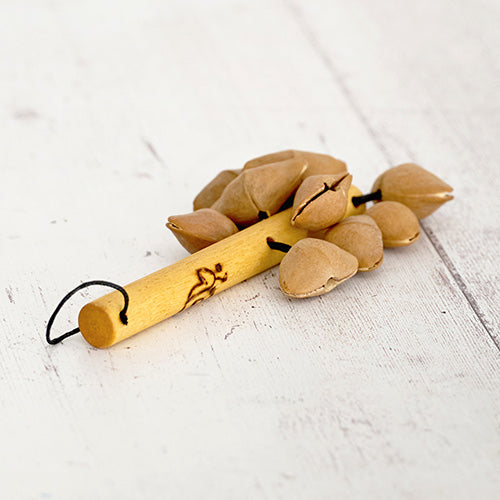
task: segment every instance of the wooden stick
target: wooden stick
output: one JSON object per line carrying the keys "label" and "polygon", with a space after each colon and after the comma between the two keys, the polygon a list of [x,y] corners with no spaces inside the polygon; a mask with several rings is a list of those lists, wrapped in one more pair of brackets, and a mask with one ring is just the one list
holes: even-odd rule
{"label": "wooden stick", "polygon": [[123,295],[116,290],[84,306],[79,315],[79,328],[85,339],[92,345],[99,348],[109,347],[209,297],[279,264],[285,254],[280,251],[271,250],[267,244],[267,237],[292,245],[308,235],[306,230],[294,228],[290,225],[291,209],[288,209],[241,231],[227,238],[189,256],[165,268],[136,281],[124,287],[129,295],[128,324],[124,326],[118,316],[123,307]]}

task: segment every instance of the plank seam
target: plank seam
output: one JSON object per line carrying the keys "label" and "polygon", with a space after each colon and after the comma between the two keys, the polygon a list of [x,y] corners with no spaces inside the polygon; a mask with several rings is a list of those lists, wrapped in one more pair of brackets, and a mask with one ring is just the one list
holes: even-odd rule
{"label": "plank seam", "polygon": [[476,300],[467,287],[462,277],[449,256],[432,229],[428,228],[421,222],[421,226],[436,252],[439,256],[460,290],[469,304],[474,313],[496,347],[500,352],[500,340],[496,339],[487,323],[485,316],[482,312]]}
{"label": "plank seam", "polygon": [[369,122],[366,116],[356,101],[353,95],[345,83],[341,75],[331,61],[328,55],[313,33],[309,26],[305,21],[299,9],[293,3],[288,0],[284,0],[285,4],[295,19],[305,37],[319,57],[327,69],[334,78],[342,94],[348,102],[381,153],[389,164],[394,163],[392,158],[376,131]]}
{"label": "plank seam", "polygon": [[[317,39],[314,33],[306,22],[297,6],[288,0],[284,0],[285,5],[289,10],[297,23],[303,34],[325,66],[335,80],[341,92],[387,162],[389,166],[394,165],[394,161],[379,136],[376,130],[370,123],[368,119],[356,101],[353,95],[345,83],[341,75],[333,64],[329,56]],[[497,349],[500,351],[500,340],[496,339],[487,323],[487,321],[477,302],[467,287],[460,274],[437,237],[431,229],[426,227],[422,224],[423,230],[440,258],[470,306],[475,315]]]}

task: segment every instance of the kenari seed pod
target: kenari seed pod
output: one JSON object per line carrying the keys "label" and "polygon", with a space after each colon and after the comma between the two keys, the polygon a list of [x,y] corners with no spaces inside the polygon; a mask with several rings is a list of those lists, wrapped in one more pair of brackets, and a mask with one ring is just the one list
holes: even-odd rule
{"label": "kenari seed pod", "polygon": [[382,201],[369,208],[366,212],[366,215],[371,217],[375,221],[382,233],[384,247],[394,247],[407,246],[418,240],[420,236],[420,228],[418,220],[413,211],[405,205],[394,201]]}
{"label": "kenari seed pod", "polygon": [[243,171],[239,176],[227,185],[219,199],[214,204],[212,208],[224,214],[240,226],[248,226],[257,222],[262,214],[268,217],[278,212],[281,207],[289,197],[297,188],[301,180],[301,176],[307,165],[303,160],[292,159],[276,163],[269,164]]}
{"label": "kenari seed pod", "polygon": [[219,173],[212,181],[203,188],[195,198],[193,202],[193,209],[197,210],[210,207],[217,201],[227,185],[239,175],[241,171],[239,170],[224,170]]}
{"label": "kenari seed pod", "polygon": [[419,219],[426,217],[439,208],[442,204],[453,199],[453,195],[450,194],[454,189],[436,176],[418,165],[411,163],[407,163],[389,169],[379,176],[376,180],[373,186],[372,191],[380,190],[382,201],[394,201],[402,203],[411,209]]}
{"label": "kenari seed pod", "polygon": [[373,270],[380,266],[383,260],[383,240],[381,231],[373,219],[367,215],[356,215],[342,220],[327,231],[324,237],[325,240],[335,244],[356,257],[358,261],[359,266],[358,270],[364,272]]}
{"label": "kenari seed pod", "polygon": [[330,291],[344,281],[356,274],[358,267],[358,262],[355,257],[332,243],[314,238],[305,238],[293,245],[283,258],[280,265],[279,280],[281,289],[285,294],[295,298],[306,298],[321,295]]}
{"label": "kenari seed pod", "polygon": [[291,224],[297,227],[303,228],[313,231],[319,231],[328,227],[336,223],[343,218],[346,212],[348,201],[348,191],[353,177],[349,174],[340,174],[338,175],[319,175],[308,177],[304,180],[295,194]]}
{"label": "kenari seed pod", "polygon": [[294,150],[286,150],[261,156],[248,161],[243,168],[248,169],[268,164],[291,159],[305,160],[307,163],[307,168],[302,175],[303,179],[310,176],[323,174],[328,175],[347,174],[347,166],[344,162],[329,155],[304,151]]}
{"label": "kenari seed pod", "polygon": [[192,253],[200,250],[237,232],[238,228],[230,219],[218,211],[209,208],[205,208],[187,214],[170,216],[166,225],[172,232],[184,248]]}

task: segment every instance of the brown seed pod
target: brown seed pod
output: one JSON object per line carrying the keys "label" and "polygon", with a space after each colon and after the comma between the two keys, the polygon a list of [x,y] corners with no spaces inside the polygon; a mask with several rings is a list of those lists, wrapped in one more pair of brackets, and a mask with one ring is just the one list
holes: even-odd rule
{"label": "brown seed pod", "polygon": [[[353,196],[360,196],[362,193],[357,187],[351,184],[348,191],[348,201],[346,211],[343,218],[346,218],[352,216],[359,215],[363,214],[366,210],[365,205],[363,204],[355,208],[352,202]],[[324,239],[326,233],[332,226],[324,228],[318,231],[309,231],[309,236],[315,238]]]}
{"label": "brown seed pod", "polygon": [[308,167],[303,175],[303,179],[310,176],[325,174],[332,175],[347,174],[348,172],[346,163],[329,155],[295,150],[294,153],[295,158],[301,159],[302,158],[307,161]]}
{"label": "brown seed pod", "polygon": [[241,170],[223,170],[197,194],[193,202],[193,207],[195,211],[204,208],[210,208],[220,196],[224,190],[226,186],[240,174]]}
{"label": "brown seed pod", "polygon": [[250,169],[244,171],[225,188],[221,196],[214,204],[212,208],[226,215],[237,224],[243,226],[251,225],[259,220],[259,215],[269,216],[277,212],[288,198],[297,188],[300,183],[302,174],[306,167],[305,160],[291,159]]}
{"label": "brown seed pod", "polygon": [[286,295],[297,298],[305,298],[320,295],[328,292],[341,283],[356,274],[358,267],[357,258],[332,243],[322,240],[311,238],[305,238],[293,245],[281,262],[279,270],[279,280],[281,289]]}
{"label": "brown seed pod", "polygon": [[453,199],[453,195],[449,194],[454,189],[436,176],[418,165],[411,163],[407,163],[389,169],[379,176],[376,180],[371,191],[381,190],[381,201],[396,201],[402,203],[412,209],[419,220],[429,215],[439,208],[442,204]]}
{"label": "brown seed pod", "polygon": [[420,236],[420,227],[417,217],[411,209],[401,203],[393,201],[383,201],[375,204],[366,211],[366,215],[370,216],[376,223],[380,229],[382,233],[384,247],[394,247],[407,246],[417,241]]}
{"label": "brown seed pod", "polygon": [[237,232],[238,228],[229,218],[217,211],[209,208],[205,208],[187,214],[170,216],[166,225],[173,233],[183,247],[191,253],[198,251]]}
{"label": "brown seed pod", "polygon": [[349,174],[339,174],[337,175],[320,175],[308,177],[304,180],[295,194],[291,224],[299,228],[307,229],[313,231],[319,231],[336,223],[344,217],[346,212],[348,200],[348,191],[353,177]]}
{"label": "brown seed pod", "polygon": [[308,166],[302,177],[305,178],[314,175],[326,174],[330,175],[347,174],[347,166],[344,162],[329,155],[317,153],[295,150],[287,150],[269,154],[255,158],[247,162],[243,168],[248,169],[253,168],[267,164],[286,160],[294,158],[307,161]]}
{"label": "brown seed pod", "polygon": [[246,162],[243,168],[245,170],[253,168],[262,166],[268,164],[275,163],[295,158],[294,150],[284,150],[286,151],[281,151],[264,155],[250,160]]}
{"label": "brown seed pod", "polygon": [[328,230],[324,237],[325,240],[334,244],[353,255],[357,258],[359,266],[358,271],[370,271],[375,269],[380,266],[383,260],[383,240],[381,231],[373,219],[367,215],[356,215],[344,219]]}

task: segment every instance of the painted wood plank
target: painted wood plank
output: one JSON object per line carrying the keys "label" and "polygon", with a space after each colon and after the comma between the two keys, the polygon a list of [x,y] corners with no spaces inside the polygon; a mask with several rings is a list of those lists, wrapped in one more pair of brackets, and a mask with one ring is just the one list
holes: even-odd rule
{"label": "painted wood plank", "polygon": [[[358,114],[375,115],[366,101],[356,110],[308,39],[289,4],[262,2],[157,2],[146,3],[4,3],[0,8],[11,23],[2,33],[0,69],[9,91],[1,94],[3,165],[0,169],[0,208],[5,231],[0,232],[0,334],[0,422],[2,489],[9,498],[235,498],[471,498],[493,498],[499,487],[500,432],[499,353],[440,255],[426,236],[415,247],[387,252],[383,267],[371,274],[357,276],[326,297],[294,302],[279,293],[276,269],[242,284],[111,349],[99,352],[75,337],[54,348],[43,343],[43,324],[62,294],[81,281],[98,277],[126,283],[186,255],[162,226],[168,214],[190,210],[192,196],[218,169],[238,166],[251,156],[291,146],[334,153],[347,160],[365,190],[374,164],[383,169],[401,150],[374,139],[379,121],[369,129]],[[358,10],[337,2],[335,12],[321,11],[333,23],[340,12],[344,36],[355,26],[365,39],[383,38],[386,26],[381,20],[365,23],[366,3]],[[452,214],[461,214],[458,202],[435,214],[432,227],[443,246]],[[73,325],[78,307],[101,291],[94,289],[72,303],[57,325],[63,330]],[[425,133],[421,149],[438,152],[443,138]],[[397,10],[400,22],[411,23],[411,13]],[[318,38],[324,36],[324,23],[311,28]]]}

